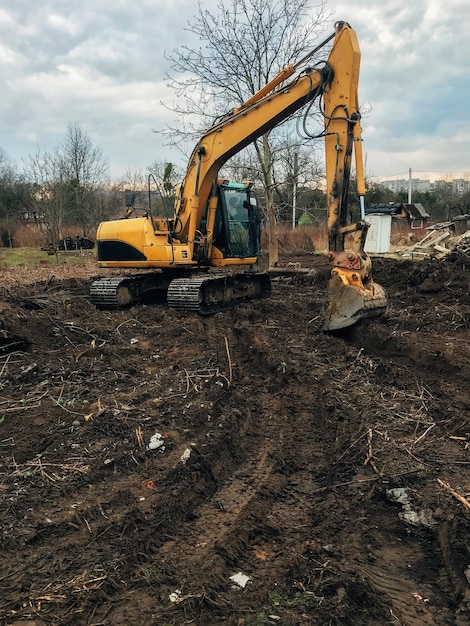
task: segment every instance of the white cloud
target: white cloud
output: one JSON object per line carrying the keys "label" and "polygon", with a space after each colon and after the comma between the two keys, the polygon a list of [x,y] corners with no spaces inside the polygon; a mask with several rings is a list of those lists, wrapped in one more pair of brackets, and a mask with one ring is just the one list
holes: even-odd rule
{"label": "white cloud", "polygon": [[449,0],[444,6],[439,0],[389,0],[386,4],[368,0],[361,0],[352,11],[342,2],[335,3],[336,16],[345,19],[351,14],[351,24],[357,32],[362,54],[360,89],[360,100],[371,104],[371,114],[363,121],[364,137],[364,149],[368,155],[368,169],[375,175],[386,175],[412,167],[418,170],[458,170],[470,168],[470,160],[467,148],[470,110],[467,104],[470,90],[468,63],[470,44],[466,30],[470,14],[470,4],[465,0]]}
{"label": "white cloud", "polygon": [[[160,103],[171,103],[175,97],[164,82],[165,71],[169,69],[163,53],[187,44],[199,46],[184,28],[198,9],[194,0],[174,0],[164,6],[152,0],[131,3],[126,0],[83,0],[79,3],[65,3],[60,0],[16,0],[7,7],[0,8],[0,145],[11,158],[19,160],[40,147],[48,151],[61,144],[69,121],[78,121],[108,157],[115,175],[129,166],[144,168],[155,159],[176,159],[152,130],[171,122],[171,112]],[[363,119],[364,150],[369,174],[384,176],[412,168],[418,170],[469,170],[470,115],[469,110],[470,84],[468,66],[470,43],[466,30],[470,17],[470,4],[465,0],[448,0],[444,7],[439,0],[386,0],[358,0],[353,5],[343,0],[330,0],[326,8],[334,12],[329,27],[338,19],[347,20],[357,32],[362,54],[359,100],[370,112]],[[202,0],[202,5],[213,12],[217,11],[218,0]]]}
{"label": "white cloud", "polygon": [[48,26],[62,34],[75,35],[79,33],[80,29],[78,24],[74,21],[69,20],[65,16],[55,13],[53,13],[47,16],[46,22]]}

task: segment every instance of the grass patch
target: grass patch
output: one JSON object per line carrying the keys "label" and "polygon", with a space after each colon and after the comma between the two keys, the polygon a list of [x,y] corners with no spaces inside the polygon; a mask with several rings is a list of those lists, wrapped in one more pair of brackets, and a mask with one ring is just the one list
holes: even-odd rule
{"label": "grass patch", "polygon": [[287,623],[283,617],[289,617],[289,624],[298,622],[299,613],[307,613],[321,604],[324,598],[316,596],[313,592],[304,591],[295,593],[291,598],[285,594],[274,592],[268,593],[268,600],[269,606],[264,606],[258,614],[253,618],[247,621],[247,626],[267,626],[277,624],[281,626]]}
{"label": "grass patch", "polygon": [[84,265],[97,262],[93,251],[79,252],[75,251],[65,252],[59,252],[58,257],[58,263],[55,255],[49,255],[38,247],[23,247],[21,248],[0,248],[0,269],[9,270],[7,269],[52,266],[59,264],[76,265]]}

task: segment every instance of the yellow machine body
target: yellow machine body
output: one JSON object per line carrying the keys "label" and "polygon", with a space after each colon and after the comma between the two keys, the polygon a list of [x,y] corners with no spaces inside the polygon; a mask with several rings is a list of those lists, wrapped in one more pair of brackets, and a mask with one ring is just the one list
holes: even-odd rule
{"label": "yellow machine body", "polygon": [[[316,99],[320,101],[320,110],[324,118],[325,159],[326,171],[329,253],[334,267],[327,295],[324,330],[332,330],[349,325],[366,316],[381,313],[386,305],[385,291],[372,281],[370,260],[364,249],[368,225],[363,219],[355,224],[348,223],[347,196],[352,159],[354,153],[359,195],[363,198],[365,192],[358,90],[360,51],[355,32],[346,22],[338,22],[332,35],[296,65],[288,65],[267,85],[205,132],[193,151],[175,201],[174,217],[170,219],[148,216],[105,222],[99,226],[97,238],[99,264],[104,267],[157,268],[166,272],[238,265],[250,267],[256,264],[259,252],[260,222],[254,196],[249,185],[239,185],[218,179],[220,168],[235,154]],[[312,55],[332,40],[332,46],[326,62],[310,67],[308,63]],[[230,211],[232,199],[237,201],[241,217],[235,217]],[[258,295],[268,288],[265,278],[252,291]],[[190,292],[190,284],[179,290],[178,301],[183,306],[184,292]],[[243,290],[247,291],[247,281],[243,281]],[[350,294],[343,298],[340,291]],[[203,298],[200,293],[193,298]]]}

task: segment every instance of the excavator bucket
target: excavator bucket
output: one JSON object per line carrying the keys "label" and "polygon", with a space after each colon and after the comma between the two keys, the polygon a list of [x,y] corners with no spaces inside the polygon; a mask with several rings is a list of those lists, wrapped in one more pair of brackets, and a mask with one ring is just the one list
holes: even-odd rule
{"label": "excavator bucket", "polygon": [[324,317],[322,330],[331,331],[342,329],[352,325],[365,318],[378,317],[384,313],[387,303],[387,297],[384,288],[370,279],[363,282],[358,274],[344,273],[338,270],[333,270],[327,289],[327,300],[323,311]]}

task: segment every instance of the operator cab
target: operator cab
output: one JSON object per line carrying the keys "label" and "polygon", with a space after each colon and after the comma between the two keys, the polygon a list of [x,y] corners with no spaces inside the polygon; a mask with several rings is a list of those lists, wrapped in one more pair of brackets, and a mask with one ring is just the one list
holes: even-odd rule
{"label": "operator cab", "polygon": [[[247,258],[259,255],[259,244],[260,222],[257,201],[251,183],[233,183],[225,182],[218,186],[218,198],[214,229],[214,244],[223,254],[224,258]],[[202,224],[205,226],[205,215]]]}

